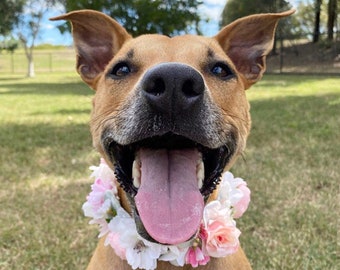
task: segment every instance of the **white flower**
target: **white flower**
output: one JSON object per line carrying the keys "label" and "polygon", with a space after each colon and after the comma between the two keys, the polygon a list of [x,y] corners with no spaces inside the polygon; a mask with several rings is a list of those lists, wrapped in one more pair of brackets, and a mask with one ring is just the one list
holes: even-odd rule
{"label": "white flower", "polygon": [[128,262],[132,267],[134,269],[140,268],[141,269],[151,270],[156,269],[157,265],[157,259],[160,257],[162,248],[161,249],[161,245],[149,242],[144,239],[141,239],[139,236],[137,242],[135,242],[134,246],[126,249],[126,257]]}
{"label": "white flower", "polygon": [[82,209],[83,211],[85,216],[88,217],[93,217],[94,215],[94,211],[92,205],[87,201],[83,204]]}
{"label": "white flower", "polygon": [[167,246],[163,245],[162,248],[162,253],[159,259],[163,261],[167,261],[176,266],[183,266],[185,263],[185,257],[188,250],[191,245],[191,242],[187,242],[176,246]]}
{"label": "white flower", "polygon": [[96,179],[102,179],[106,181],[114,183],[112,187],[115,195],[117,193],[117,189],[116,186],[117,186],[116,182],[116,178],[114,173],[109,166],[108,166],[103,158],[101,158],[99,166],[90,166],[90,168],[89,169],[93,171],[90,177],[92,177]]}
{"label": "white flower", "polygon": [[222,180],[219,191],[218,196],[218,200],[225,206],[233,208],[233,213],[232,215],[235,219],[241,217],[248,207],[250,200],[250,191],[248,187],[246,182],[241,178],[234,178],[233,174],[229,172],[225,172],[222,176]]}
{"label": "white flower", "polygon": [[[120,245],[116,246],[118,241],[116,241],[116,245],[112,248],[120,250],[125,250],[125,255],[126,259],[133,269],[138,269],[136,268],[152,270],[156,268],[157,264],[157,259],[161,256],[162,246],[158,244],[152,243],[144,239],[138,234],[134,220],[124,209],[120,207],[117,212],[117,216],[113,218],[108,225],[111,232],[119,236],[119,241]],[[111,242],[109,240],[105,242]],[[116,240],[115,238],[112,239]]]}
{"label": "white flower", "polygon": [[219,221],[225,224],[235,223],[231,217],[231,209],[226,207],[219,201],[215,200],[216,201],[212,201],[205,206],[203,214],[203,223],[205,227],[208,227],[210,222],[218,220]]}
{"label": "white flower", "polygon": [[104,219],[93,219],[88,223],[91,224],[95,224],[99,225],[100,229],[99,228],[99,233],[98,238],[100,238],[105,235],[109,232],[108,224],[106,220]]}

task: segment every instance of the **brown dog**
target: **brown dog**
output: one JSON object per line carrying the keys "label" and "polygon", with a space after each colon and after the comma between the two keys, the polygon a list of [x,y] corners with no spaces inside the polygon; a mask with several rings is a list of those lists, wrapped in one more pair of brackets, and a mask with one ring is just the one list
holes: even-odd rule
{"label": "brown dog", "polygon": [[[202,214],[202,206],[196,206],[215,197],[215,189],[222,171],[230,168],[239,154],[244,150],[250,127],[249,105],[246,99],[245,90],[260,79],[265,69],[265,59],[272,47],[274,34],[278,20],[293,13],[289,11],[283,13],[254,15],[237,20],[224,28],[213,38],[187,35],[170,38],[162,35],[144,35],[133,39],[116,21],[97,11],[84,10],[72,12],[52,19],[56,20],[70,20],[72,24],[74,41],[77,53],[77,70],[84,81],[96,91],[93,103],[91,130],[95,147],[114,171],[120,184],[119,193],[122,206],[136,219],[139,234],[149,240],[166,244],[172,244],[186,241],[198,230]],[[116,255],[111,247],[105,247],[101,239],[87,269],[112,269],[117,270],[132,269],[127,263]],[[223,269],[252,269],[241,248],[235,254],[219,259],[213,259],[206,265],[197,268],[214,270]],[[198,158],[204,163],[204,178],[201,183],[195,178],[197,173],[194,165]],[[138,157],[143,176],[136,179],[132,169],[134,161]],[[157,269],[179,269],[166,262],[159,262]],[[167,229],[162,228],[160,224],[163,218],[169,220]],[[190,175],[194,175],[194,185],[187,182]],[[182,269],[193,269],[188,264]]]}

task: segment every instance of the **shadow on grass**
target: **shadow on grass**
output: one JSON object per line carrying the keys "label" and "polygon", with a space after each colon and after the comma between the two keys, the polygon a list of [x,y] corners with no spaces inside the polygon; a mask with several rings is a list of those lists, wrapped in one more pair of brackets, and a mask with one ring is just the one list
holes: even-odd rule
{"label": "shadow on grass", "polygon": [[338,129],[340,125],[340,118],[338,117],[340,109],[340,93],[327,95],[296,97],[292,96],[270,100],[255,100],[251,102],[252,128],[247,144],[246,154],[248,153],[247,159],[254,159],[262,162],[264,166],[271,170],[273,174],[280,175],[285,174],[290,168],[284,166],[291,163],[294,168],[301,167],[301,171],[295,172],[298,174],[311,174],[314,188],[328,186],[323,182],[329,180],[328,174],[335,175],[339,154],[340,156],[340,146],[338,138]]}
{"label": "shadow on grass", "polygon": [[61,126],[43,123],[26,125],[20,124],[7,123],[0,126],[0,149],[1,155],[0,170],[4,179],[16,181],[26,177],[33,178],[38,175],[45,174],[57,175],[70,177],[70,176],[84,171],[88,166],[85,161],[84,157],[90,153],[92,149],[91,137],[88,124],[70,124]]}
{"label": "shadow on grass", "polygon": [[84,217],[81,208],[90,189],[90,184],[81,182],[76,182],[71,178],[67,185],[60,185],[56,184],[32,189],[24,185],[18,186],[12,194],[16,196],[11,200],[0,200],[2,207],[0,213],[2,218],[0,232],[1,239],[0,246],[0,269],[85,269],[88,262],[97,242],[97,231],[95,227],[88,225],[89,218]]}
{"label": "shadow on grass", "polygon": [[0,75],[1,76],[0,79],[0,83],[3,82],[17,80],[15,81],[24,80],[28,78],[24,76],[13,75],[7,76],[9,77],[4,77],[4,75]]}
{"label": "shadow on grass", "polygon": [[38,95],[36,94],[43,95],[93,95],[94,91],[89,88],[85,83],[80,81],[78,82],[42,83],[26,83],[20,84],[22,83],[5,84],[8,91],[0,92],[0,96],[3,95],[33,95],[31,94]]}
{"label": "shadow on grass", "polygon": [[[91,111],[91,109],[60,109],[62,110],[57,110],[52,113],[52,114],[69,115],[80,114],[84,114],[89,115]],[[41,115],[47,115],[47,113],[45,112],[36,112],[29,115],[32,115],[30,116]]]}
{"label": "shadow on grass", "polygon": [[290,96],[264,100],[255,100],[251,101],[251,113],[253,121],[252,131],[261,132],[264,142],[267,142],[276,137],[280,137],[289,139],[294,134],[298,136],[305,134],[311,136],[317,136],[321,139],[326,137],[331,134],[335,135],[337,127],[335,126],[336,122],[339,123],[338,115],[340,107],[340,93],[338,94],[331,94],[297,97],[299,96]]}

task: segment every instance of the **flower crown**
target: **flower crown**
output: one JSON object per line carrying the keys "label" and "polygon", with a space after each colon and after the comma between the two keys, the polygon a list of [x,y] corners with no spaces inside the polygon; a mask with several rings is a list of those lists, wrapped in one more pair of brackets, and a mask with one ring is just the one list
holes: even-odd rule
{"label": "flower crown", "polygon": [[91,187],[91,191],[82,207],[85,215],[92,218],[89,224],[98,224],[100,232],[98,238],[106,236],[105,245],[110,245],[118,256],[127,261],[130,266],[134,269],[140,268],[141,269],[152,270],[157,268],[157,260],[167,261],[176,266],[182,266],[189,263],[193,267],[207,264],[211,257],[224,257],[234,253],[238,250],[240,231],[236,226],[235,219],[241,217],[246,210],[250,201],[250,192],[245,181],[240,178],[234,178],[233,174],[229,172],[225,172],[222,177],[217,199],[212,201],[205,205],[202,222],[196,237],[186,242],[176,245],[165,245],[148,241],[140,236],[137,231],[134,219],[124,210],[120,204],[117,192],[117,181],[113,172],[108,166],[102,158],[99,167],[95,166],[89,167],[93,171],[91,177],[95,177],[95,182]]}

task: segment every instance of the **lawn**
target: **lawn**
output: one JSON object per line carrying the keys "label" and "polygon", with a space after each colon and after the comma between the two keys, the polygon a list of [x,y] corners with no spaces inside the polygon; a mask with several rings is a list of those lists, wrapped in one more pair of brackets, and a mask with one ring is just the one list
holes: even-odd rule
{"label": "lawn", "polygon": [[[238,222],[238,226],[242,231],[241,242],[252,264],[254,269],[314,269],[338,269],[337,239],[339,214],[339,168],[340,146],[339,141],[340,113],[340,77],[281,76],[267,75],[261,82],[247,92],[252,108],[253,126],[246,151],[233,168],[232,173],[245,179],[252,191],[252,200],[249,210]],[[88,125],[92,92],[74,73],[40,74],[32,80],[12,75],[0,75],[0,269],[84,269],[96,244],[97,228],[89,225],[81,210],[81,206],[90,189],[89,166],[98,162],[98,156],[92,148]]]}

